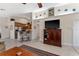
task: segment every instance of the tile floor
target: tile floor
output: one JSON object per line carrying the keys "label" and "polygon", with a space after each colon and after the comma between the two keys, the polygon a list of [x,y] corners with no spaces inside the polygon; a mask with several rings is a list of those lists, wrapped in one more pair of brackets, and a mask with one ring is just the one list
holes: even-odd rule
{"label": "tile floor", "polygon": [[5,40],[6,50],[13,47],[18,46],[20,46],[24,44],[25,45],[26,45],[36,48],[46,51],[59,55],[64,56],[79,56],[79,55],[75,50],[74,48],[67,46],[62,46],[61,48],[59,47],[49,45],[45,44],[41,43],[43,42],[37,41],[33,41],[23,42],[19,42],[16,40],[7,39]]}

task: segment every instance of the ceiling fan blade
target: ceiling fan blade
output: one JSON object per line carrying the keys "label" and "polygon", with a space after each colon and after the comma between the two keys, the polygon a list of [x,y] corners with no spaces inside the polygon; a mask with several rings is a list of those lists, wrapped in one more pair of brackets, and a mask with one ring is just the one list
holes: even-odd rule
{"label": "ceiling fan blade", "polygon": [[40,8],[44,7],[42,5],[42,3],[37,3],[39,8]]}
{"label": "ceiling fan blade", "polygon": [[22,3],[24,5],[28,3]]}

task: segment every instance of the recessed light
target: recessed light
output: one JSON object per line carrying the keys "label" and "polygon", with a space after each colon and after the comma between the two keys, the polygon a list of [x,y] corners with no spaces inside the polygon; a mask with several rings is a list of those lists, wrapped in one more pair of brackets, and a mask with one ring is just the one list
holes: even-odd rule
{"label": "recessed light", "polygon": [[59,8],[58,11],[61,11]]}
{"label": "recessed light", "polygon": [[41,14],[40,15],[41,17]]}
{"label": "recessed light", "polygon": [[34,17],[37,18],[38,18],[38,16]]}
{"label": "recessed light", "polygon": [[76,11],[75,7],[74,9],[71,10]]}
{"label": "recessed light", "polygon": [[68,11],[68,9],[63,10],[66,11]]}
{"label": "recessed light", "polygon": [[46,15],[45,11],[44,14],[45,15]]}

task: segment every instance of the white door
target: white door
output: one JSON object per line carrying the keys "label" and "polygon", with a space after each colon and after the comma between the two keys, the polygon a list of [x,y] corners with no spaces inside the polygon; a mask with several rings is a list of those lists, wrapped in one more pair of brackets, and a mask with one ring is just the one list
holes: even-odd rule
{"label": "white door", "polygon": [[74,21],[73,26],[73,46],[75,47],[79,47],[79,21]]}

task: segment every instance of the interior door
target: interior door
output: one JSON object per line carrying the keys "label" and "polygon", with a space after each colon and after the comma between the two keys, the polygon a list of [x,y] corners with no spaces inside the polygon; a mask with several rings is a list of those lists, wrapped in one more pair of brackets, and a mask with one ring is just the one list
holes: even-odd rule
{"label": "interior door", "polygon": [[79,21],[74,21],[73,28],[73,46],[75,47],[79,47]]}

